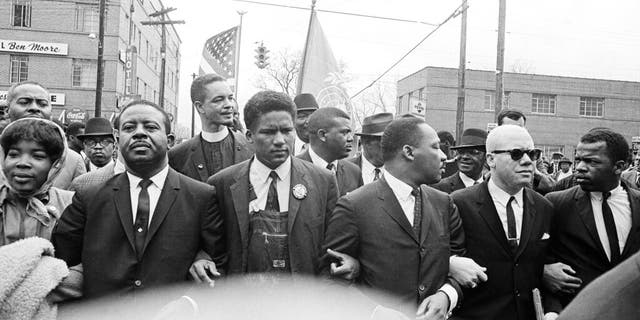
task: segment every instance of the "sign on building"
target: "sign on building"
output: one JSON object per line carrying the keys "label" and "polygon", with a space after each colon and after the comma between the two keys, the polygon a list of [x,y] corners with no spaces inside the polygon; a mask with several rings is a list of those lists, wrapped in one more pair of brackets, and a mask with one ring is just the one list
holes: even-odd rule
{"label": "sign on building", "polygon": [[135,46],[131,46],[127,48],[125,55],[125,95],[128,96],[135,95],[137,92],[136,84],[137,85],[136,77],[137,57],[137,50]]}
{"label": "sign on building", "polygon": [[[64,105],[65,103],[65,94],[61,93],[50,93],[50,101],[51,105]],[[6,100],[7,98],[7,91],[0,91],[0,100]]]}
{"label": "sign on building", "polygon": [[487,132],[489,132],[493,129],[497,127],[499,125],[496,123],[487,123]]}
{"label": "sign on building", "polygon": [[409,96],[409,105],[410,107],[409,112],[421,115],[425,115],[426,109],[426,100],[424,99],[420,99],[419,97]]}
{"label": "sign on building", "polygon": [[80,122],[84,123],[85,122],[87,117],[87,113],[83,109],[77,108],[71,108],[73,109],[66,110],[65,115],[63,122],[64,123],[68,124],[74,122]]}
{"label": "sign on building", "polygon": [[0,39],[0,51],[22,53],[44,54],[55,55],[68,55],[68,44],[58,43],[50,43],[35,41],[31,41],[9,40]]}

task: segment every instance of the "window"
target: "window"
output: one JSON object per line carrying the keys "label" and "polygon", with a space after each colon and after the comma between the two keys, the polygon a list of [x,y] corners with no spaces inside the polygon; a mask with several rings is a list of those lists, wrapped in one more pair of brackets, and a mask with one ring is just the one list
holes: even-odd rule
{"label": "window", "polygon": [[407,110],[410,112],[412,112],[412,106],[411,106],[413,98],[413,92],[409,92],[408,94],[407,101]]}
{"label": "window", "polygon": [[604,107],[604,98],[588,97],[580,97],[580,104],[579,115],[587,117],[603,117]]}
{"label": "window", "polygon": [[12,25],[18,27],[31,27],[31,0],[13,0],[13,18]]}
{"label": "window", "polygon": [[141,31],[142,30],[138,29],[137,38],[137,45],[138,53],[139,55],[142,48],[141,47],[141,42],[142,36]]}
{"label": "window", "polygon": [[145,56],[145,61],[149,62],[150,54],[149,55],[150,49],[150,47],[148,39],[147,41],[146,39]]}
{"label": "window", "polygon": [[78,31],[97,34],[99,31],[99,9],[97,5],[79,4],[76,7],[76,14],[75,29]]}
{"label": "window", "polygon": [[28,56],[18,55],[10,55],[10,83],[15,83],[27,80],[28,76]]}
{"label": "window", "polygon": [[495,94],[494,91],[485,91],[484,94],[484,110],[495,110],[495,106],[494,102],[495,98]]}
{"label": "window", "polygon": [[72,82],[72,86],[77,87],[82,87],[91,88],[96,86],[97,70],[97,60],[81,59],[73,59],[73,67]]}
{"label": "window", "polygon": [[532,94],[532,113],[551,114],[555,114],[556,104],[556,95],[538,94]]}
{"label": "window", "polygon": [[404,96],[400,96],[399,98],[398,96],[398,106],[397,110],[398,109],[400,113],[403,113],[402,104],[403,104],[403,100]]}

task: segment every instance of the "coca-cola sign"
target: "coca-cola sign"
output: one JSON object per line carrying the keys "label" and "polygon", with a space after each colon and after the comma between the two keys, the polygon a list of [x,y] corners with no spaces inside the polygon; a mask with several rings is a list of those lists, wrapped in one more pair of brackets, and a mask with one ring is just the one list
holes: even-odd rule
{"label": "coca-cola sign", "polygon": [[66,114],[65,115],[65,123],[80,122],[85,122],[87,115],[86,111],[83,110],[79,108],[72,108],[71,110],[67,110]]}

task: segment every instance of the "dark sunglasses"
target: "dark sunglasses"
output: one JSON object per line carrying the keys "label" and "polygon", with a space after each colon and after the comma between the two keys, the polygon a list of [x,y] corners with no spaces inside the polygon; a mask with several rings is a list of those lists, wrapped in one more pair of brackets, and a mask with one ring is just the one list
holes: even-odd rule
{"label": "dark sunglasses", "polygon": [[532,149],[528,150],[522,149],[513,149],[509,150],[495,150],[490,153],[496,154],[505,153],[509,153],[513,161],[519,161],[525,155],[523,154],[527,154],[532,161],[534,161],[538,159],[540,155],[541,151],[542,150],[536,149]]}

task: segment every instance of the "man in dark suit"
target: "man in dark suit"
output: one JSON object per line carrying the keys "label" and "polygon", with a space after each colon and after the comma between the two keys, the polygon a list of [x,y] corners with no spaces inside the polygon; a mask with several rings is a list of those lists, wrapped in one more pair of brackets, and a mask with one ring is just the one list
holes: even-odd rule
{"label": "man in dark suit", "polygon": [[577,162],[575,175],[576,181],[579,185],[567,190],[551,193],[546,196],[554,206],[554,215],[551,232],[551,242],[548,260],[549,265],[545,266],[544,279],[551,292],[545,299],[545,311],[557,313],[572,300],[581,288],[635,253],[640,249],[640,191],[628,187],[620,178],[629,154],[628,144],[622,135],[609,129],[595,128],[582,136],[576,150],[575,158]]}
{"label": "man in dark suit", "polygon": [[[430,183],[440,178],[440,172],[445,156],[439,148],[438,138],[435,131],[421,119],[403,118],[394,121],[386,127],[381,141],[386,172],[383,178],[368,184],[339,199],[328,226],[324,248],[338,250],[360,261],[361,272],[355,283],[391,294],[393,298],[387,307],[396,308],[412,315],[429,319],[442,319],[457,303],[459,286],[448,278],[450,251],[454,254],[462,254],[461,246],[464,238],[458,213],[449,196],[423,184]],[[333,259],[326,254],[323,258],[323,265],[326,271]],[[374,297],[381,305],[385,302]]]}
{"label": "man in dark suit", "polygon": [[222,169],[250,158],[253,152],[248,145],[244,135],[228,128],[233,122],[236,103],[234,95],[223,77],[212,74],[206,74],[196,78],[191,85],[191,97],[193,108],[197,111],[201,121],[202,132],[197,136],[170,149],[169,154],[169,165],[179,172],[197,180],[205,182],[211,176]]}
{"label": "man in dark suit", "polygon": [[628,320],[636,320],[640,314],[640,274],[640,253],[637,253],[603,275],[597,278],[578,294],[575,298],[560,315],[559,320],[598,320],[605,319]]}
{"label": "man in dark suit", "polygon": [[263,273],[275,276],[303,274],[312,275],[319,273],[318,259],[325,230],[325,226],[339,196],[335,179],[329,171],[317,167],[310,163],[291,156],[293,150],[295,106],[289,97],[284,94],[271,91],[263,91],[254,95],[247,103],[244,109],[244,118],[247,128],[247,139],[256,150],[255,157],[225,169],[210,178],[207,182],[217,189],[216,197],[224,217],[228,255],[228,274]]}
{"label": "man in dark suit", "polygon": [[552,209],[551,204],[540,195],[527,187],[533,175],[533,163],[530,156],[535,153],[532,138],[524,128],[513,125],[505,125],[495,128],[490,132],[486,141],[487,161],[491,171],[491,178],[483,183],[456,191],[451,195],[459,211],[464,228],[466,255],[480,265],[486,267],[487,280],[464,290],[464,300],[459,308],[455,310],[452,319],[535,320],[532,289],[540,287],[543,267],[549,237]]}
{"label": "man in dark suit", "polygon": [[297,156],[307,151],[309,142],[308,131],[309,118],[319,107],[318,103],[313,95],[309,93],[301,93],[294,98],[294,102],[296,106],[296,112],[295,125],[296,133],[294,145],[294,153],[291,155]]}
{"label": "man in dark suit", "polygon": [[328,107],[326,108],[321,108],[314,112],[309,119],[309,125],[308,129],[309,137],[309,149],[297,157],[320,167],[327,169],[334,173],[337,179],[339,192],[341,196],[363,185],[360,169],[355,164],[343,159],[348,156],[352,149],[353,137],[349,116],[343,111],[337,108]]}
{"label": "man in dark suit", "polygon": [[126,172],[115,176],[104,184],[92,186],[75,194],[71,205],[66,209],[53,232],[52,241],[56,250],[56,256],[64,260],[70,267],[82,263],[84,271],[83,292],[84,297],[91,298],[113,293],[124,293],[185,280],[198,251],[202,249],[214,259],[208,266],[212,273],[217,274],[216,267],[223,268],[226,260],[222,218],[217,209],[215,191],[212,187],[178,173],[168,166],[166,137],[171,128],[168,115],[155,104],[145,101],[132,101],[124,107],[119,117],[118,137],[120,150],[126,167]]}
{"label": "man in dark suit", "polygon": [[356,157],[348,160],[355,164],[361,169],[363,183],[370,183],[382,177],[383,173],[383,167],[384,161],[382,155],[381,143],[381,138],[385,128],[393,119],[392,113],[378,113],[364,118],[362,125],[362,131],[355,134],[360,137],[360,141],[362,146],[362,153]]}
{"label": "man in dark suit", "polygon": [[460,144],[449,148],[456,152],[458,172],[441,180],[437,183],[432,185],[434,188],[449,194],[458,190],[481,183],[483,180],[483,170],[485,162],[485,144],[487,135],[486,131],[479,129],[472,128],[464,130]]}
{"label": "man in dark suit", "polygon": [[84,131],[85,132],[76,136],[83,143],[84,151],[86,155],[85,162],[87,172],[95,171],[112,163],[114,154],[115,142],[114,130],[109,120],[101,117],[95,117],[88,120]]}

